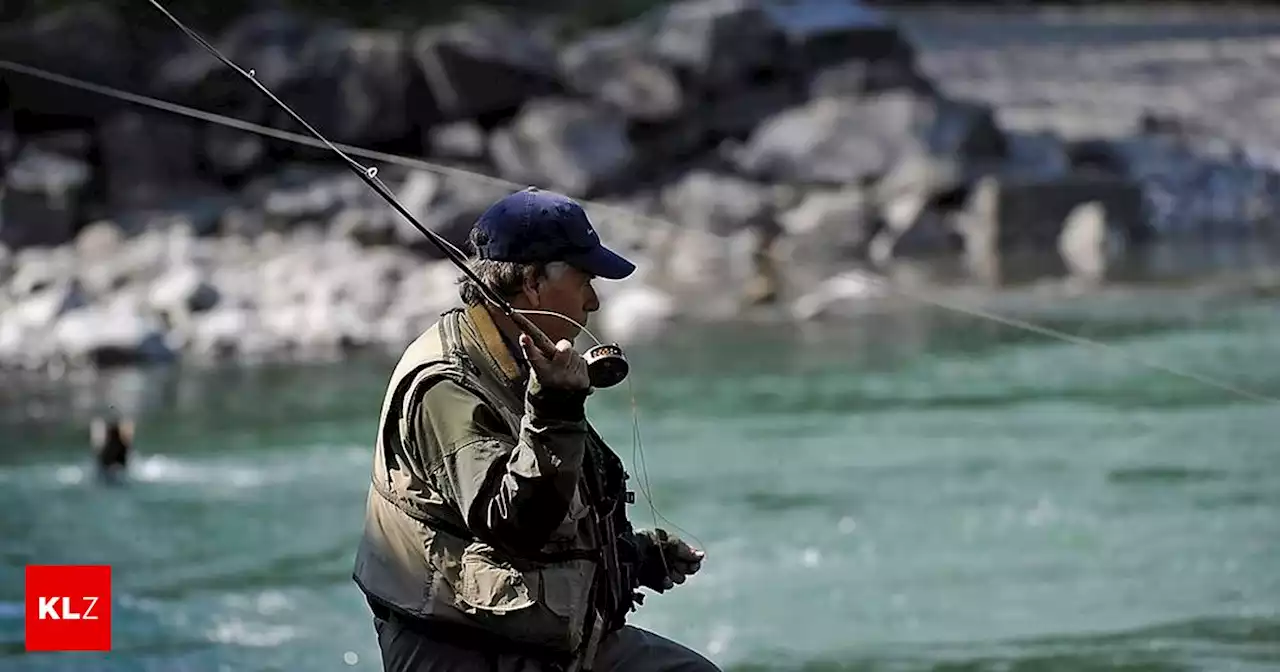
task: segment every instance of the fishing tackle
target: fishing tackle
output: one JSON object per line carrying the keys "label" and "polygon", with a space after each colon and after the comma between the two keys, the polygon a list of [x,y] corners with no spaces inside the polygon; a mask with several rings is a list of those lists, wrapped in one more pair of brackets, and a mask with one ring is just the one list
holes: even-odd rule
{"label": "fishing tackle", "polygon": [[[255,85],[259,90],[344,161],[347,166],[430,241],[471,280],[475,283],[486,299],[516,324],[518,328],[529,336],[537,348],[549,356],[555,354],[555,343],[524,314],[541,314],[561,318],[587,331],[569,317],[554,312],[517,309],[478,278],[467,264],[466,256],[447,240],[422,225],[395,197],[390,190],[377,177],[377,167],[365,167],[332,143],[276,96],[256,78],[254,69],[246,71],[225,56],[199,34],[190,29],[156,0],[148,1],[189,37],[201,45],[220,61]],[[591,385],[597,388],[609,388],[617,385],[626,379],[631,367],[621,347],[615,343],[603,343],[587,332],[596,343],[582,355],[587,364]]]}

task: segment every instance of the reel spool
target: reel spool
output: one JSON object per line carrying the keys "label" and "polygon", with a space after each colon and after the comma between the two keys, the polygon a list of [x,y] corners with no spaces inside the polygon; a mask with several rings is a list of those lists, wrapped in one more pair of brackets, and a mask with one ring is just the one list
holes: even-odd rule
{"label": "reel spool", "polygon": [[609,388],[621,383],[627,376],[629,372],[629,364],[620,346],[615,343],[601,344],[593,346],[582,355],[588,366],[589,376],[593,387],[600,388]]}

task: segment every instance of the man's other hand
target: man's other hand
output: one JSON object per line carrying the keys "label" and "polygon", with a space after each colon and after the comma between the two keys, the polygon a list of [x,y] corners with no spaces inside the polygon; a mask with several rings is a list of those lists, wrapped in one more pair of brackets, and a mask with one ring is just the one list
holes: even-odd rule
{"label": "man's other hand", "polygon": [[705,556],[704,552],[692,547],[674,535],[668,534],[665,530],[657,529],[649,534],[655,543],[655,557],[651,562],[660,563],[659,571],[665,567],[665,575],[659,585],[650,585],[653,589],[663,592],[685,582],[687,578],[700,570],[702,561]]}

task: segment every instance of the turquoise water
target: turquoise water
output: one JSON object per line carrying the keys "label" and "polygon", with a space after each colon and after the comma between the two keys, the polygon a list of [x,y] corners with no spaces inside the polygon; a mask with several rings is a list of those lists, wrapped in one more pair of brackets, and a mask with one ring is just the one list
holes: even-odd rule
{"label": "turquoise water", "polygon": [[[643,451],[635,450],[627,388],[597,392],[590,413],[638,478],[646,475],[657,509],[709,552],[704,571],[671,594],[651,597],[633,621],[681,640],[733,670],[1280,670],[1280,405],[1255,401],[1137,365],[1133,357],[1174,365],[1280,398],[1280,312],[1274,299],[1199,302],[1168,296],[1073,302],[1024,316],[1113,344],[1112,350],[1083,347],[932,309],[900,309],[818,332],[782,328],[687,329],[631,353]],[[157,371],[34,389],[5,385],[0,413],[0,670],[377,670],[374,632],[349,574],[361,518],[375,418],[388,361],[363,359],[338,364],[221,371]],[[115,649],[110,655],[22,653],[22,566],[35,563],[111,563],[114,567]],[[126,488],[99,487],[86,469],[85,417],[105,401],[141,408],[140,459]],[[656,518],[641,496],[632,517],[644,527]]]}

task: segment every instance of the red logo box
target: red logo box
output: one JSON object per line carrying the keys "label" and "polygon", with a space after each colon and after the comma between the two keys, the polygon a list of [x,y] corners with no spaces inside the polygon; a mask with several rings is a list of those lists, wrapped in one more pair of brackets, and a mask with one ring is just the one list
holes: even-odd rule
{"label": "red logo box", "polygon": [[111,567],[107,565],[27,565],[25,573],[25,644],[27,652],[48,651],[111,651]]}

